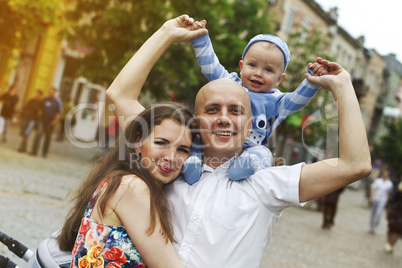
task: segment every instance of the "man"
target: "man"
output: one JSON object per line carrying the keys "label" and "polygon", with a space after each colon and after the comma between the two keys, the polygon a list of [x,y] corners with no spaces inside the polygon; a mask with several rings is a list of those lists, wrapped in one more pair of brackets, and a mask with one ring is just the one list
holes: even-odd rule
{"label": "man", "polygon": [[[199,91],[195,104],[195,112],[200,125],[200,135],[203,146],[203,172],[199,181],[193,185],[189,185],[180,177],[164,189],[173,206],[173,224],[176,241],[174,247],[181,262],[187,267],[258,267],[265,248],[271,236],[272,230],[283,209],[292,205],[300,205],[304,202],[322,196],[368,175],[371,170],[370,158],[364,125],[349,74],[338,65],[318,58],[317,62],[327,68],[329,75],[318,77],[306,76],[309,81],[331,90],[338,104],[340,125],[339,150],[339,158],[317,162],[309,165],[299,164],[292,166],[273,167],[262,170],[242,181],[233,182],[228,179],[227,172],[231,161],[241,154],[245,139],[250,134],[252,121],[248,94],[239,84],[223,79],[210,82]],[[167,22],[141,47],[123,69],[107,91],[107,96],[116,106],[115,114],[120,119],[119,123],[124,129],[124,124],[143,109],[137,100],[141,89],[150,71],[157,60],[170,45],[175,42],[187,41],[204,33],[205,21],[196,22],[184,15]],[[318,72],[320,67],[313,64],[314,73]]]}
{"label": "man", "polygon": [[[2,142],[5,143],[7,140],[9,131],[15,111],[15,108],[17,103],[19,99],[16,85],[12,85],[8,91],[2,95],[0,95],[0,99],[3,103],[3,104],[0,115],[0,120],[4,120],[4,126],[2,138]],[[1,135],[1,130],[0,133]]]}
{"label": "man", "polygon": [[337,212],[337,208],[339,197],[344,190],[346,188],[344,187],[341,188],[331,193],[326,195],[324,198],[323,219],[322,229],[331,229],[331,228],[334,224],[334,220]]}
{"label": "man", "polygon": [[371,205],[370,227],[369,232],[371,234],[375,234],[375,229],[378,227],[382,214],[393,189],[393,184],[390,179],[388,170],[384,170],[381,177],[374,180],[371,186],[371,191],[369,200]]}
{"label": "man", "polygon": [[24,106],[22,110],[21,117],[22,118],[21,122],[20,131],[21,141],[18,150],[20,152],[26,152],[28,139],[31,132],[37,123],[43,109],[43,102],[42,98],[43,92],[38,88],[35,92],[35,96],[28,101]]}
{"label": "man", "polygon": [[48,96],[43,99],[43,106],[42,115],[40,119],[38,120],[38,124],[34,141],[32,148],[31,155],[36,156],[40,145],[43,134],[44,134],[44,143],[42,149],[42,157],[46,158],[49,150],[51,140],[51,136],[53,132],[54,128],[58,121],[60,116],[63,111],[62,103],[60,99],[56,95],[56,89],[52,86],[49,91]]}
{"label": "man", "polygon": [[[67,117],[67,116],[70,111],[74,106],[74,104],[71,99],[71,96],[67,95],[62,101],[63,112],[62,113],[60,116],[59,121],[59,128],[56,141],[62,142],[63,141],[65,136],[66,136],[65,129],[65,125]],[[71,127],[73,127],[75,123],[73,118],[71,118],[69,122]]]}

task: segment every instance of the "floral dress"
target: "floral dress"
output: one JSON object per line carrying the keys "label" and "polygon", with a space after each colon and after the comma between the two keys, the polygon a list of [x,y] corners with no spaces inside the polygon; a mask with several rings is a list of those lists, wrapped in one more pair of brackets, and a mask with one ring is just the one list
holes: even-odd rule
{"label": "floral dress", "polygon": [[90,217],[99,195],[103,189],[107,184],[108,181],[104,181],[93,195],[86,209],[72,253],[73,257],[71,268],[99,268],[103,267],[112,268],[114,267],[123,268],[129,267],[138,268],[146,267],[144,261],[128,235],[124,226],[111,226],[99,223],[90,219]]}

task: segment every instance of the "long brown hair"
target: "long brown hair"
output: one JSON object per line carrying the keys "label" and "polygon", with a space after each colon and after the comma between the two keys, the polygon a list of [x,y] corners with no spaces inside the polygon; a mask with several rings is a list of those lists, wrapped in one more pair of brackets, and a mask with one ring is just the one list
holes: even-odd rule
{"label": "long brown hair", "polygon": [[196,129],[196,123],[191,112],[183,105],[171,102],[166,102],[153,105],[141,113],[129,123],[124,133],[116,141],[116,146],[107,154],[98,160],[88,177],[83,180],[75,192],[72,197],[73,205],[68,214],[57,240],[62,251],[72,251],[86,208],[93,194],[98,187],[104,180],[108,179],[109,181],[104,193],[99,200],[100,215],[104,216],[106,205],[111,196],[116,192],[121,182],[122,177],[126,175],[132,174],[136,175],[146,183],[149,188],[150,194],[151,210],[150,212],[151,220],[146,234],[151,235],[155,229],[156,223],[159,220],[163,237],[167,240],[174,241],[170,209],[168,200],[164,193],[160,182],[155,179],[148,170],[141,165],[133,164],[133,155],[137,156],[137,160],[141,160],[139,155],[135,151],[135,143],[146,138],[153,130],[154,126],[159,125],[164,119],[171,119],[181,124],[189,127],[194,137]]}

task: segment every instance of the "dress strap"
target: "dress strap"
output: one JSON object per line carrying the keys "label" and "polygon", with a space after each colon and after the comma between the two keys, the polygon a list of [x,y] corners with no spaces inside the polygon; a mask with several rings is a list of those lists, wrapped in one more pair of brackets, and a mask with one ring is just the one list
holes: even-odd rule
{"label": "dress strap", "polygon": [[107,185],[108,181],[109,180],[104,180],[99,186],[96,190],[92,196],[86,209],[84,217],[89,219],[92,213],[93,209],[100,194],[106,185]]}

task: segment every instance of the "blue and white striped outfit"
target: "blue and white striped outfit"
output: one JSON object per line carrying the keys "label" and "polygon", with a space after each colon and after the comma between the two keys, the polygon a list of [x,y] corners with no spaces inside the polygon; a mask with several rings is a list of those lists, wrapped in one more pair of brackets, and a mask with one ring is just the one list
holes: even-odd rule
{"label": "blue and white striped outfit", "polygon": [[287,117],[307,105],[317,92],[319,86],[311,83],[305,78],[298,88],[293,92],[287,93],[283,93],[277,89],[273,89],[265,93],[258,93],[250,91],[243,85],[239,76],[235,72],[229,73],[220,63],[214,51],[208,34],[192,40],[193,47],[201,70],[205,77],[210,81],[221,78],[226,78],[231,79],[242,85],[244,89],[248,92],[251,102],[251,113],[253,117],[253,129],[250,137],[247,142],[256,144],[267,145],[268,138],[276,127]]}
{"label": "blue and white striped outfit", "polygon": [[[235,81],[241,85],[248,92],[251,102],[251,113],[253,117],[253,125],[250,137],[248,137],[243,148],[243,153],[231,162],[228,173],[228,177],[232,180],[238,180],[245,179],[259,170],[266,167],[272,166],[273,160],[272,154],[267,147],[268,138],[276,127],[287,117],[305,106],[314,96],[318,90],[319,86],[309,83],[306,78],[297,89],[291,93],[282,93],[277,89],[273,89],[265,93],[258,93],[250,91],[243,85],[239,76],[235,72],[229,73],[220,63],[215,53],[210,39],[208,35],[205,35],[192,40],[193,47],[201,70],[205,77],[210,81],[221,78],[227,78]],[[197,182],[201,174],[201,168],[202,162],[200,149],[193,145],[189,158],[185,163],[183,169],[183,174],[186,181],[190,184]],[[290,53],[288,59],[290,59]]]}

